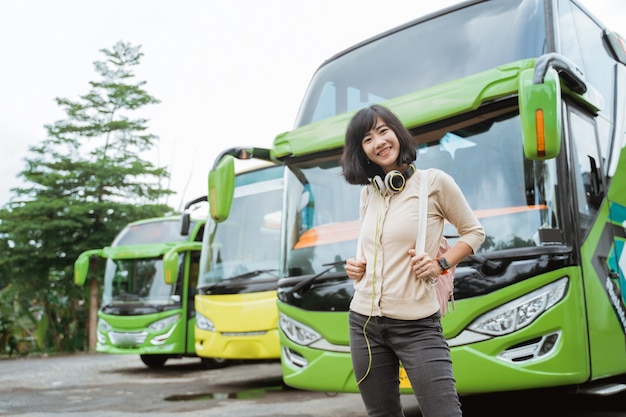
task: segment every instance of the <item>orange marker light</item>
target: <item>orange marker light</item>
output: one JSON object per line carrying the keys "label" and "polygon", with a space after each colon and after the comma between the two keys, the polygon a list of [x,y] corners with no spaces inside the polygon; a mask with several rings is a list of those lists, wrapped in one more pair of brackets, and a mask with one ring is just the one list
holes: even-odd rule
{"label": "orange marker light", "polygon": [[215,207],[216,208],[217,207],[216,202],[216,198],[215,191],[216,190],[212,189],[210,191],[210,210],[212,218],[216,218],[217,215]]}
{"label": "orange marker light", "polygon": [[621,36],[617,36],[617,38],[621,46],[624,53],[626,53],[626,46],[624,42],[624,41]]}
{"label": "orange marker light", "polygon": [[546,155],[545,142],[545,133],[544,118],[544,114],[542,109],[537,109],[535,115],[536,130],[537,152],[537,157],[543,157]]}

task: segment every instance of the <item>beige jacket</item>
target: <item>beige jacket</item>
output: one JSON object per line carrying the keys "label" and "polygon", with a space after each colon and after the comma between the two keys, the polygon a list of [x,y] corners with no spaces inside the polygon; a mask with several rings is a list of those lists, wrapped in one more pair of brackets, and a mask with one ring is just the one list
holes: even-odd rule
{"label": "beige jacket", "polygon": [[[409,249],[415,248],[418,227],[420,175],[418,171],[408,179],[404,191],[383,197],[370,185],[363,188],[360,199],[361,219],[360,239],[362,256],[367,260],[365,276],[354,284],[355,292],[349,309],[364,315],[383,316],[396,319],[413,320],[430,316],[439,310],[435,286],[427,281],[417,279],[410,267]],[[427,231],[425,249],[431,257],[436,258],[444,226],[446,220],[456,227],[461,241],[465,242],[475,251],[485,239],[484,230],[452,177],[441,170],[429,169],[429,190]]]}

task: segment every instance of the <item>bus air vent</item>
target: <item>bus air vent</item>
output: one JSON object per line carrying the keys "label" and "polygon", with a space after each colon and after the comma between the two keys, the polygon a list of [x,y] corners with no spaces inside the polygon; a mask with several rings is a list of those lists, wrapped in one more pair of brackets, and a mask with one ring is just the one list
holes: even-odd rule
{"label": "bus air vent", "polygon": [[553,351],[557,344],[560,338],[560,332],[556,332],[529,340],[525,342],[510,347],[498,355],[499,358],[506,361],[518,363],[531,361],[542,357]]}

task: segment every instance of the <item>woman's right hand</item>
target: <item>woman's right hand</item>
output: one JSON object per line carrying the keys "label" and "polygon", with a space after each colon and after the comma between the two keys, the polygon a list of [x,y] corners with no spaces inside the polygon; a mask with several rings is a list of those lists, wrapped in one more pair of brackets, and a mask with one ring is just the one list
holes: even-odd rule
{"label": "woman's right hand", "polygon": [[345,270],[349,278],[356,281],[360,281],[363,277],[365,273],[366,260],[363,256],[359,261],[355,258],[350,258],[346,260]]}

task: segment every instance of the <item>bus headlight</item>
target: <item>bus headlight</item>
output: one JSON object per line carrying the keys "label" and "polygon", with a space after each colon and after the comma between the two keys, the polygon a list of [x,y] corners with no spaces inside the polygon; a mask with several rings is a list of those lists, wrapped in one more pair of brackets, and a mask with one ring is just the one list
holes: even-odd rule
{"label": "bus headlight", "polygon": [[468,328],[479,333],[493,335],[497,336],[511,333],[530,324],[539,316],[559,301],[564,298],[568,284],[568,278],[563,278],[536,290],[521,297],[505,304],[481,316],[469,325]]}
{"label": "bus headlight", "polygon": [[215,327],[213,323],[213,322],[203,315],[196,311],[196,326],[200,329],[210,331],[215,331]]}
{"label": "bus headlight", "polygon": [[101,318],[99,318],[97,327],[101,333],[105,333],[109,332],[112,328],[112,326],[107,322]]}
{"label": "bus headlight", "polygon": [[160,332],[164,330],[171,325],[179,321],[180,316],[179,314],[175,314],[175,315],[164,318],[156,321],[149,325],[148,327],[151,331],[156,332]]}
{"label": "bus headlight", "polygon": [[281,313],[279,320],[279,325],[281,329],[289,339],[295,343],[305,346],[309,345],[321,339],[321,335],[309,327]]}
{"label": "bus headlight", "polygon": [[107,340],[106,334],[110,332],[112,330],[112,326],[107,322],[101,318],[99,318],[97,323],[97,327],[98,331],[96,332],[97,342],[100,344],[105,344]]}

